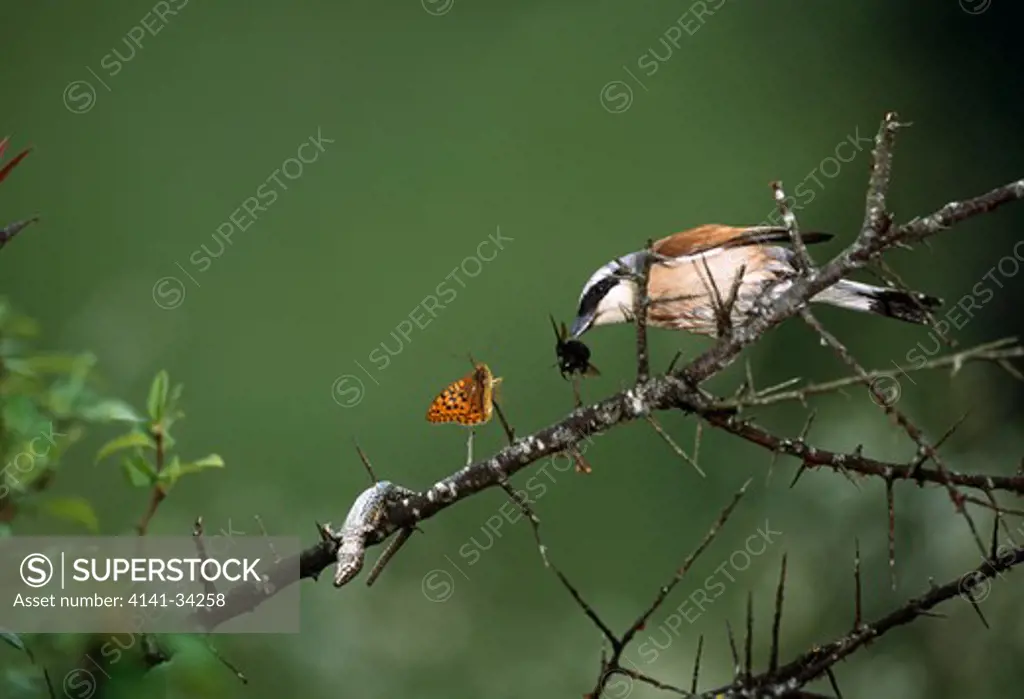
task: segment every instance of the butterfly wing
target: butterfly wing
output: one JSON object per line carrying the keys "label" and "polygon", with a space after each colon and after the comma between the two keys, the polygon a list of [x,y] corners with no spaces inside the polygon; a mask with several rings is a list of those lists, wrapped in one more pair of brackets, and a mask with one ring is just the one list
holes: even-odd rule
{"label": "butterfly wing", "polygon": [[426,419],[432,423],[462,422],[462,418],[470,410],[470,388],[474,376],[470,374],[450,384],[433,400],[427,412]]}
{"label": "butterfly wing", "polygon": [[472,413],[469,417],[472,421],[466,424],[482,424],[487,422],[491,419],[493,407],[493,400],[494,378],[490,369],[486,364],[480,364],[474,373],[473,398],[470,402]]}
{"label": "butterfly wing", "polygon": [[494,380],[490,369],[484,364],[480,364],[470,373],[449,385],[435,398],[427,412],[427,421],[434,423],[456,422],[463,425],[476,425],[488,422],[491,418],[493,406],[493,388]]}

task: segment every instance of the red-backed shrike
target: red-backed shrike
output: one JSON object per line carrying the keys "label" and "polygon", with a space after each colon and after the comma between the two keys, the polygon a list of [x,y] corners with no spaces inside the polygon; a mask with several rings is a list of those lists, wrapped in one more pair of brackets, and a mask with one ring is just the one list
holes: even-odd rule
{"label": "red-backed shrike", "polygon": [[[717,299],[727,300],[741,269],[742,275],[732,308],[732,324],[737,325],[745,321],[758,299],[772,300],[785,291],[799,272],[794,251],[781,245],[791,242],[786,228],[770,226],[743,227],[709,224],[674,234],[657,241],[652,248],[655,255],[649,274],[647,324],[653,327],[685,330],[699,334],[714,336],[718,334]],[[641,272],[645,251],[638,251],[609,262],[594,272],[583,288],[570,336],[577,338],[594,326],[632,321],[637,293],[637,275]],[[843,279],[814,296],[811,300],[853,310],[872,313],[913,323],[927,323],[927,311],[941,305],[941,299],[919,293],[909,294],[903,291]],[[829,240],[834,236],[823,233],[805,233],[802,240],[809,245]]]}

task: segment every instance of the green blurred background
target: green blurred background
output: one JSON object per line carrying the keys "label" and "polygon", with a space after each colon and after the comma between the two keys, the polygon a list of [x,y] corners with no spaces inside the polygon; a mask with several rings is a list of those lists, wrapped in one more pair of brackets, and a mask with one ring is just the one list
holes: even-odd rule
{"label": "green blurred background", "polygon": [[[36,148],[0,190],[4,223],[38,212],[43,218],[0,253],[1,291],[43,324],[47,347],[96,352],[110,391],[142,407],[151,377],[162,367],[185,386],[186,419],[176,431],[183,454],[221,453],[228,468],[183,481],[159,510],[151,533],[186,535],[200,513],[211,527],[255,533],[257,514],[272,533],[315,539],[314,520],[338,522],[367,480],[352,445],[357,438],[382,476],[420,490],[463,465],[466,432],[423,420],[434,393],[466,371],[469,351],[503,377],[502,405],[520,435],[551,424],[572,407],[572,392],[555,371],[549,312],[570,321],[580,287],[596,266],[653,238],[703,222],[758,223],[772,212],[771,179],[814,193],[797,213],[803,228],[834,231],[839,239],[815,251],[820,261],[849,242],[861,221],[871,138],[887,109],[915,123],[899,136],[891,208],[902,220],[1024,175],[1024,113],[1010,2],[823,3],[726,1],[689,2],[429,2],[157,3],[161,21],[147,2],[70,3],[5,3],[1,132]],[[724,621],[741,628],[747,591],[753,591],[758,618],[757,666],[766,664],[770,610],[783,551],[791,572],[782,647],[787,658],[850,629],[854,538],[862,547],[867,615],[873,617],[980,562],[966,528],[940,490],[897,484],[898,588],[888,590],[884,485],[812,471],[790,490],[794,460],[781,458],[766,483],[770,455],[725,435],[704,433],[701,478],[642,423],[601,436],[587,451],[589,477],[548,466],[548,490],[536,505],[553,558],[616,630],[624,630],[702,537],[733,491],[752,477],[751,492],[728,527],[645,632],[648,651],[626,653],[641,672],[687,687],[698,636],[705,635],[704,688],[732,675]],[[541,562],[525,522],[488,531],[506,500],[497,490],[472,498],[428,521],[373,588],[303,582],[301,635],[216,637],[216,647],[251,679],[246,687],[200,649],[190,648],[145,677],[125,660],[102,697],[461,696],[581,696],[595,681],[601,637]],[[1020,684],[1024,629],[1013,576],[996,581],[983,607],[994,628],[986,632],[965,601],[887,637],[837,669],[845,697],[1004,696]],[[956,469],[1012,474],[1023,448],[1022,391],[994,366],[971,366],[952,381],[945,373],[903,383],[900,405],[936,438],[968,408],[972,412],[945,452]],[[889,260],[911,285],[954,301],[969,291],[1022,236],[1024,206],[1009,207]],[[822,446],[906,461],[915,452],[860,388],[820,400],[812,439]],[[116,432],[98,428],[68,456],[56,490],[92,498],[105,535],[128,532],[146,505],[114,464],[91,465],[95,449]],[[746,353],[762,386],[797,375],[818,380],[847,373],[805,326],[793,322]],[[820,316],[871,368],[901,363],[916,343],[935,346],[925,329],[824,308]],[[222,247],[214,232],[318,131],[330,141],[250,227]],[[629,384],[634,373],[631,330],[599,328],[587,337],[603,376],[584,385],[584,399],[597,400]],[[1018,333],[1023,278],[1003,274],[1004,288],[954,338],[965,345]],[[781,535],[730,582],[716,572],[766,520]],[[727,589],[697,619],[665,619],[713,574]],[[654,363],[663,369],[677,349],[693,357],[708,341],[659,331],[652,333]],[[788,408],[763,412],[764,424],[795,437],[806,411]],[[444,281],[453,291],[434,318],[415,308]],[[685,445],[692,444],[694,420],[666,414],[662,424]],[[499,230],[508,241],[489,262],[464,261]],[[477,455],[491,454],[504,441],[496,421],[478,433]],[[615,681],[608,696],[654,697],[654,691]],[[851,163],[826,162],[844,140],[862,148]],[[50,666],[57,681],[78,662],[71,647]],[[742,380],[739,364],[711,385],[726,393]],[[25,521],[19,533],[68,531],[45,521]],[[393,335],[414,310],[426,327]],[[0,665],[24,662],[15,650],[0,646]],[[463,264],[462,285],[446,277]]]}

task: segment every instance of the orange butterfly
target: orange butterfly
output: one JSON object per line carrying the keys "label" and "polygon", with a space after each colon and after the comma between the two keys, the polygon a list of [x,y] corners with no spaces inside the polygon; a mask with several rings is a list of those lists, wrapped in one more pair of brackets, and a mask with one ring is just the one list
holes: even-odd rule
{"label": "orange butterfly", "polygon": [[475,364],[474,370],[446,387],[432,402],[427,412],[426,419],[432,423],[445,423],[454,422],[469,426],[487,423],[492,417],[494,392],[503,379],[494,377],[489,367],[484,363]]}

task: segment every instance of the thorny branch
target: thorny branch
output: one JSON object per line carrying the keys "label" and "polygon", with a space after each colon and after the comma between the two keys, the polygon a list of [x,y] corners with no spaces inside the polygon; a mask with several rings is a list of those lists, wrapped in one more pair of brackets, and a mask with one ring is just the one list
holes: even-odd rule
{"label": "thorny branch", "polygon": [[[808,397],[837,392],[849,386],[864,383],[865,379],[877,389],[881,378],[892,378],[912,372],[945,368],[951,368],[950,376],[956,376],[966,364],[977,361],[996,362],[1024,357],[1024,347],[1017,345],[1015,338],[1006,338],[910,366],[868,371],[863,376],[855,375],[809,385],[799,389],[783,390],[801,380],[795,379],[760,391],[746,390],[739,398],[726,400],[717,405],[723,409],[740,409],[766,406],[778,403],[797,401],[806,406]],[[887,396],[881,396],[886,403],[891,402]]]}
{"label": "thorny branch", "polygon": [[[825,677],[839,696],[833,665],[893,628],[928,614],[936,605],[962,594],[962,579],[941,585],[872,623],[861,619],[859,545],[855,566],[856,592],[854,629],[844,637],[783,664],[778,651],[786,567],[783,559],[771,632],[772,648],[768,671],[755,675],[749,653],[754,626],[752,601],[748,602],[744,662],[729,631],[737,673],[733,684],[698,695],[699,650],[690,691],[670,686],[619,664],[623,652],[725,522],[737,502],[730,504],[702,543],[629,630],[619,639],[562,572],[552,565],[540,536],[538,517],[508,484],[512,476],[547,457],[562,453],[578,454],[578,443],[626,422],[651,418],[654,412],[676,410],[696,415],[702,421],[773,453],[798,458],[802,468],[826,467],[848,477],[878,477],[886,483],[890,522],[893,516],[893,482],[908,481],[944,488],[966,517],[968,504],[995,512],[997,518],[1012,511],[997,504],[994,492],[1024,496],[1024,474],[994,475],[956,472],[944,464],[937,451],[945,438],[932,444],[902,412],[896,419],[919,450],[908,463],[882,461],[865,455],[861,447],[848,453],[825,450],[808,443],[811,419],[797,439],[776,436],[738,413],[822,394],[863,382],[876,395],[875,379],[897,373],[889,369],[871,370],[862,367],[837,340],[830,343],[855,376],[794,389],[791,382],[758,393],[750,376],[744,388],[729,400],[709,394],[700,384],[728,367],[742,351],[784,320],[805,312],[808,299],[850,273],[881,262],[882,252],[921,241],[965,220],[1024,197],[1024,178],[970,199],[949,203],[933,213],[896,226],[887,207],[896,133],[904,126],[895,113],[886,114],[875,140],[863,222],[855,240],[828,263],[815,267],[803,244],[794,215],[779,202],[800,263],[800,273],[782,295],[750,313],[746,322],[723,329],[714,345],[681,368],[660,376],[649,376],[644,307],[649,301],[642,289],[635,314],[637,322],[638,379],[635,385],[593,405],[577,408],[559,422],[517,439],[509,428],[510,444],[489,458],[468,465],[420,492],[377,481],[359,498],[343,528],[318,527],[322,539],[298,555],[281,562],[271,575],[271,585],[230,589],[225,606],[201,611],[196,620],[208,630],[261,604],[268,596],[301,578],[317,578],[323,570],[337,562],[336,584],[345,584],[359,572],[366,547],[381,543],[397,531],[409,533],[417,524],[490,487],[503,487],[528,516],[542,557],[612,648],[612,656],[603,658],[595,698],[614,674],[622,674],[682,696],[747,697],[761,696],[820,697],[802,689],[811,681]],[[1006,362],[1024,354],[1022,346],[1004,341],[983,345],[924,363],[910,370],[952,368],[954,374],[969,362]],[[967,574],[985,580],[1024,561],[1024,549],[1014,549],[1012,555],[990,560]],[[736,284],[725,301],[716,293],[718,304],[731,316]],[[652,424],[677,452],[685,454],[654,420]],[[983,497],[961,493],[961,489],[978,490]]]}

